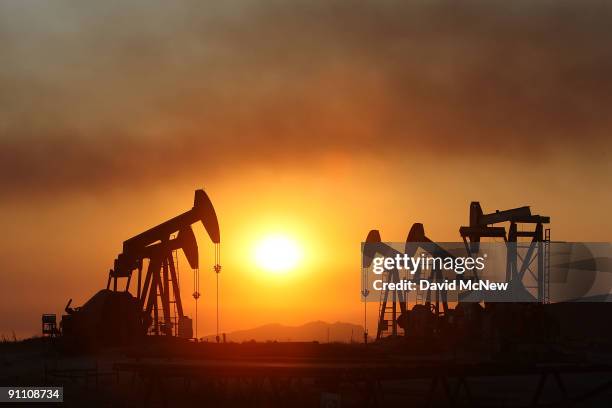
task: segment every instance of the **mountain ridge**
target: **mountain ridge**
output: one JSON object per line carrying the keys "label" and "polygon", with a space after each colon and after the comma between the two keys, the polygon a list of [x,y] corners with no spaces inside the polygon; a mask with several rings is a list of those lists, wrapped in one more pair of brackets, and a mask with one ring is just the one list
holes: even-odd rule
{"label": "mountain ridge", "polygon": [[[249,341],[266,342],[270,341],[287,342],[342,342],[346,343],[353,342],[362,342],[364,330],[362,326],[356,324],[338,321],[331,323],[319,320],[295,326],[278,323],[269,323],[248,329],[238,330],[226,333],[226,342],[244,342]],[[203,337],[203,340],[212,342],[216,341],[214,334]]]}

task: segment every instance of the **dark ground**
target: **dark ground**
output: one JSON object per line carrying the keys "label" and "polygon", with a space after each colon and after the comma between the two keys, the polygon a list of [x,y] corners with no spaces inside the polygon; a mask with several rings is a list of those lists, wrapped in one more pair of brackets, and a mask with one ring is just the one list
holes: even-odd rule
{"label": "dark ground", "polygon": [[[343,407],[404,405],[409,406],[474,406],[493,407],[554,406],[604,407],[612,404],[612,356],[607,346],[574,341],[558,342],[554,345],[517,345],[501,354],[494,350],[430,350],[431,345],[400,340],[365,346],[361,344],[273,343],[218,344],[152,340],[129,347],[65,354],[58,339],[30,339],[25,341],[0,343],[0,386],[64,385],[64,406],[115,407],[156,406],[289,406],[302,407],[333,406],[339,398]],[[532,406],[538,384],[545,380],[536,404]]]}

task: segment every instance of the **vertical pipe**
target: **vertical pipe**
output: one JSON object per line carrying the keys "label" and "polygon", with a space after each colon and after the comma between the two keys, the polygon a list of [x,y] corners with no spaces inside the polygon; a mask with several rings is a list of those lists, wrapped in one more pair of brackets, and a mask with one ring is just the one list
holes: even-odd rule
{"label": "vertical pipe", "polygon": [[511,222],[510,230],[508,234],[507,251],[507,262],[506,279],[508,283],[509,281],[511,286],[517,282],[513,282],[516,277],[517,273],[517,242],[518,244],[517,235],[517,226],[515,222]]}
{"label": "vertical pipe", "polygon": [[[151,283],[152,285],[153,276],[158,273],[158,270],[160,266],[160,261],[156,258],[152,258],[150,261],[148,266],[143,288],[142,287],[140,302],[140,308],[143,309],[145,305],[145,300],[147,300],[147,295],[149,295],[149,302],[152,298],[153,288],[150,292],[149,287]],[[150,313],[148,302],[147,305],[148,313]]]}
{"label": "vertical pipe", "polygon": [[[385,317],[386,306],[388,297],[388,291],[389,293],[388,286],[387,287],[384,293],[382,301],[380,307],[380,313],[377,330],[377,335],[376,339],[378,340],[381,338],[383,327],[385,321],[384,317]],[[387,271],[387,276],[389,276],[389,274]],[[389,279],[386,280],[389,281]]]}
{"label": "vertical pipe", "polygon": [[152,281],[151,288],[148,301],[147,310],[150,314],[152,307],[153,311],[153,316],[154,334],[159,336],[159,317],[157,297],[158,293],[159,279],[159,269],[156,273],[152,273]]}
{"label": "vertical pipe", "polygon": [[396,304],[397,300],[397,292],[395,289],[392,294],[392,334],[393,336],[397,336],[397,308]]}
{"label": "vertical pipe", "polygon": [[543,239],[543,225],[539,222],[536,227],[534,240],[538,241],[537,242],[538,248],[538,262],[537,269],[538,291],[538,303],[544,303],[544,292],[545,288],[544,277],[544,255],[543,246],[544,248]]}
{"label": "vertical pipe", "polygon": [[[159,276],[159,270],[161,266],[161,261],[157,258],[153,258],[148,266],[147,277],[145,281],[145,286],[142,293],[141,304],[144,305],[145,298],[147,298],[147,305],[145,310],[145,314],[149,319],[150,317],[155,305],[157,309],[157,288]],[[151,284],[150,289],[148,289],[149,285],[149,281]],[[155,316],[155,320],[157,321],[157,316]]]}
{"label": "vertical pipe", "polygon": [[142,281],[141,283],[142,273],[142,259],[139,263],[138,269],[137,280],[138,280],[137,285],[137,299],[140,299],[141,293],[141,287]]}
{"label": "vertical pipe", "polygon": [[171,335],[172,331],[172,325],[170,313],[170,303],[169,277],[168,264],[169,260],[166,256],[163,261],[163,267],[162,269],[163,273],[162,282],[159,283],[162,305],[162,309],[164,316],[164,326],[163,330],[166,335]]}
{"label": "vertical pipe", "polygon": [[174,297],[176,304],[177,309],[177,313],[179,317],[183,317],[183,311],[179,285],[176,271],[174,263],[172,259],[169,265],[170,269],[170,274],[172,282]]}

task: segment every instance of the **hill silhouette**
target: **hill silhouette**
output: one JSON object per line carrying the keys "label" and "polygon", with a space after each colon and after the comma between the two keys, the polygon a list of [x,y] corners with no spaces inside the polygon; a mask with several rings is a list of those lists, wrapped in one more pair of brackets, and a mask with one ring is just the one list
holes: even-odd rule
{"label": "hill silhouette", "polygon": [[[297,326],[290,326],[274,323],[264,325],[250,329],[242,330],[226,333],[226,341],[231,342],[241,342],[254,340],[258,342],[272,341],[287,342],[285,341],[298,342],[308,342],[317,341],[321,343],[332,342],[362,342],[364,330],[362,326],[354,324],[342,322],[329,323],[321,321],[314,321]],[[215,335],[207,335],[204,340],[215,342]]]}

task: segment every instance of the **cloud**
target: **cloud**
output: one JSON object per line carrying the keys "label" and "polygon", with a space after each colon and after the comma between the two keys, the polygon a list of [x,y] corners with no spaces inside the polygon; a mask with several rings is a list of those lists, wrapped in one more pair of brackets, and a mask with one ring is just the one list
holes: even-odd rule
{"label": "cloud", "polygon": [[597,2],[471,2],[317,1],[242,1],[212,6],[193,1],[178,4],[138,2],[90,7],[75,1],[42,5],[38,2],[3,3],[0,7],[0,51],[6,58],[0,70],[0,196],[39,191],[69,191],[172,180],[194,170],[216,172],[224,168],[289,160],[297,167],[331,151],[359,157],[401,153],[501,157],[530,161],[547,151],[588,158],[591,151],[609,152],[610,114],[612,95],[611,7]]}

